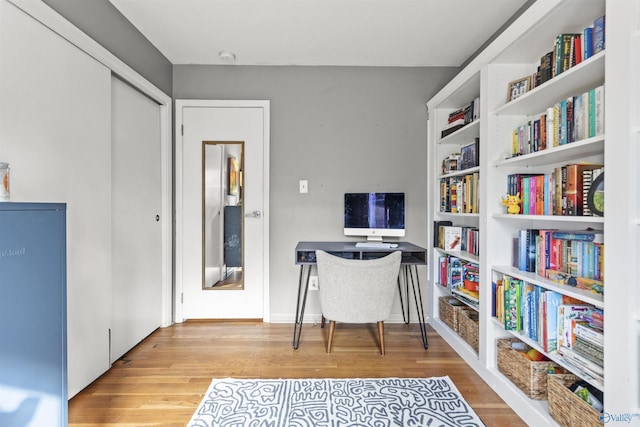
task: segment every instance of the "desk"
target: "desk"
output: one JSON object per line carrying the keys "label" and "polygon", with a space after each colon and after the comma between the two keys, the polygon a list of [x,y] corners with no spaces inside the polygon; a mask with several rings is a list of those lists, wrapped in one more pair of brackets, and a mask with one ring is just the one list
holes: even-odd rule
{"label": "desk", "polygon": [[[394,248],[386,248],[356,247],[354,242],[299,242],[295,249],[295,264],[300,266],[300,271],[293,339],[293,348],[298,349],[308,291],[309,279],[312,267],[316,262],[315,250],[321,250],[346,259],[362,259],[362,260],[379,258],[395,251],[402,251],[401,267],[398,282],[403,319],[406,324],[410,323],[409,308],[409,283],[413,292],[424,348],[428,349],[428,344],[423,304],[419,280],[417,272],[417,266],[426,265],[427,253],[426,249],[407,242],[398,242],[398,246]],[[403,284],[405,301],[403,303]]]}

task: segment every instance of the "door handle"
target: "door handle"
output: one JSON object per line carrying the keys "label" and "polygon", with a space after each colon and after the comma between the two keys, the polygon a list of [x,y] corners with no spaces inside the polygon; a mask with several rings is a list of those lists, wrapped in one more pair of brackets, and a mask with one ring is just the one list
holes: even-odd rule
{"label": "door handle", "polygon": [[245,213],[245,217],[250,218],[261,218],[261,211],[257,210],[250,213],[246,214]]}

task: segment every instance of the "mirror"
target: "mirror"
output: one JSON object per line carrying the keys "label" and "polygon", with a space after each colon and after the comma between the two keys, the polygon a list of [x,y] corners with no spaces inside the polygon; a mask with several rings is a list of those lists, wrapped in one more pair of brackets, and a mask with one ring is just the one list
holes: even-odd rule
{"label": "mirror", "polygon": [[202,154],[203,163],[202,168],[203,173],[202,178],[203,187],[202,191],[203,269],[203,289],[220,290],[233,290],[244,289],[243,268],[244,264],[243,237],[243,187],[242,182],[244,159],[244,142],[203,141]]}

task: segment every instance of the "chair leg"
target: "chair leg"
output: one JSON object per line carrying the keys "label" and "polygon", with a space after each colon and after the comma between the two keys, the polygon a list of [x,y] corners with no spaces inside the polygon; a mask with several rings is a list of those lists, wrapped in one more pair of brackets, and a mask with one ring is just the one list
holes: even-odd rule
{"label": "chair leg", "polygon": [[325,315],[322,315],[321,320],[321,328],[324,328],[325,327],[326,319],[324,316]]}
{"label": "chair leg", "polygon": [[379,339],[381,348],[381,354],[385,356],[385,352],[384,331],[384,322],[382,321],[378,321],[377,323]]}
{"label": "chair leg", "polygon": [[328,336],[327,353],[330,353],[331,351],[333,337],[335,329],[335,321],[331,320],[329,323],[329,332]]}

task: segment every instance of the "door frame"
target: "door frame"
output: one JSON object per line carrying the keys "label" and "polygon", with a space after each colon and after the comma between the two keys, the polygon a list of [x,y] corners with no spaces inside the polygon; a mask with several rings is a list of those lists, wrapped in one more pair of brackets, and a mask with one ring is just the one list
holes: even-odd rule
{"label": "door frame", "polygon": [[266,100],[201,100],[177,99],[174,101],[175,109],[175,192],[175,276],[174,312],[173,316],[175,323],[184,322],[182,298],[184,286],[182,281],[183,273],[183,266],[182,261],[184,233],[183,228],[184,221],[182,180],[183,168],[183,138],[182,134],[183,122],[182,109],[186,107],[219,108],[260,108],[264,111],[263,136],[263,177],[262,181],[263,199],[263,207],[262,211],[263,221],[263,273],[262,277],[263,287],[263,322],[270,322],[269,288],[269,214],[270,138],[270,101]]}

